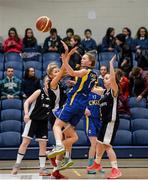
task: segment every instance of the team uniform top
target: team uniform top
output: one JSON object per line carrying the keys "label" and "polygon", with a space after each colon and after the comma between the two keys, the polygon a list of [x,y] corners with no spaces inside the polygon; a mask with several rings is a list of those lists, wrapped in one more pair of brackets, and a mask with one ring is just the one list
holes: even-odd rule
{"label": "team uniform top", "polygon": [[101,118],[103,122],[117,121],[116,120],[118,116],[117,113],[117,97],[115,97],[114,98],[113,93],[111,89],[109,91],[105,90],[103,95],[101,97],[100,102],[101,114]]}
{"label": "team uniform top", "polygon": [[95,93],[91,92],[90,91],[88,102],[88,106],[86,107],[90,110],[91,114],[89,117],[92,118],[101,119],[99,118],[100,116],[100,100],[101,96]]}
{"label": "team uniform top", "polygon": [[72,105],[74,101],[78,103],[83,107],[86,108],[86,107],[88,103],[89,93],[90,93],[92,88],[94,87],[95,83],[96,79],[97,81],[97,76],[95,72],[92,71],[94,70],[88,69],[88,73],[82,77],[78,77],[76,83],[73,88],[72,88],[68,94],[68,103],[69,101],[70,105]]}
{"label": "team uniform top", "polygon": [[37,99],[32,103],[29,111],[29,115],[31,120],[46,120],[46,121],[48,120],[49,112],[51,108],[50,104],[52,104],[51,100],[48,95],[49,94],[46,94],[44,89],[45,88],[41,89],[41,92]]}

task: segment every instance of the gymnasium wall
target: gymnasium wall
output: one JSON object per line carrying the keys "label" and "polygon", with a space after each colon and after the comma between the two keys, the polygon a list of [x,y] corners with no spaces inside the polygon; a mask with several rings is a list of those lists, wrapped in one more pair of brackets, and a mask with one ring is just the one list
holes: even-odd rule
{"label": "gymnasium wall", "polygon": [[38,32],[35,28],[35,20],[40,16],[45,15],[50,16],[53,22],[53,26],[56,27],[61,37],[65,37],[65,30],[70,27],[74,28],[76,34],[83,36],[83,31],[87,28],[91,28],[93,32],[93,37],[99,42],[104,35],[107,27],[111,26],[115,27],[116,33],[121,32],[122,26],[128,26],[132,31],[134,37],[137,30],[140,26],[146,26],[148,29],[148,0],[0,0],[0,36],[5,37],[7,36],[8,30],[12,25],[17,28],[19,34],[23,37],[25,28],[29,27],[33,28],[35,35],[40,43],[44,43],[43,42],[48,33],[42,33]]}

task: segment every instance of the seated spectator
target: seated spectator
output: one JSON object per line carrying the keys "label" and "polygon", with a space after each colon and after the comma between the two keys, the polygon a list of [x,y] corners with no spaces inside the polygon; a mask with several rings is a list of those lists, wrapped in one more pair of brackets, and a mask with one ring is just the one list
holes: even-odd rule
{"label": "seated spectator", "polygon": [[23,44],[22,46],[22,41],[19,37],[15,28],[13,27],[9,29],[8,34],[9,37],[5,40],[4,41],[3,45],[4,51],[5,52],[13,52],[20,53],[22,52]]}
{"label": "seated spectator", "polygon": [[129,77],[130,79],[130,91],[132,94],[133,95],[137,97],[137,101],[139,101],[143,98],[146,98],[148,95],[148,74],[145,73],[142,69],[138,67],[134,67],[131,72]]}
{"label": "seated spectator", "polygon": [[62,54],[61,53],[63,49],[63,46],[62,45],[60,36],[58,36],[57,31],[55,28],[52,28],[50,31],[50,36],[45,39],[43,47],[43,52],[54,52]]}
{"label": "seated spectator", "polygon": [[92,37],[92,31],[90,29],[86,29],[84,32],[85,40],[84,38],[81,42],[82,47],[84,48],[85,52],[92,51],[96,52],[97,50],[97,46],[96,42]]}
{"label": "seated spectator", "polygon": [[3,39],[0,35],[0,53],[3,53],[3,42],[2,44],[3,40]]}
{"label": "seated spectator", "polygon": [[25,51],[26,53],[27,49],[29,49],[33,52],[34,52],[38,51],[38,47],[36,38],[34,36],[33,32],[31,28],[27,28],[25,31],[25,37],[23,39],[23,51]]}
{"label": "seated spectator", "polygon": [[118,110],[119,114],[126,115],[130,116],[131,115],[130,110],[128,103],[129,91],[129,80],[128,80],[126,76],[125,78],[123,71],[121,69],[117,69],[116,72],[116,78],[118,83],[119,89],[118,104]]}
{"label": "seated spectator", "polygon": [[12,67],[8,67],[6,71],[6,76],[1,82],[1,99],[9,99],[20,98],[21,96],[21,82],[18,78],[14,76],[14,69]]}
{"label": "seated spectator", "polygon": [[121,69],[117,69],[116,72],[116,77],[117,77],[120,90],[120,93],[124,96],[128,98],[130,93],[129,92],[129,79],[126,77]]}
{"label": "seated spectator", "polygon": [[66,35],[68,35],[64,38],[63,39],[63,40],[67,45],[70,50],[71,46],[70,41],[71,38],[74,34],[74,30],[72,28],[68,28],[66,31]]}
{"label": "seated spectator", "polygon": [[122,30],[122,32],[125,36],[125,42],[129,45],[132,50],[133,48],[133,38],[131,36],[131,31],[128,27],[124,27]]}
{"label": "seated spectator", "polygon": [[36,91],[36,90],[41,88],[40,81],[35,75],[35,69],[31,67],[29,69],[28,67],[25,71],[24,80],[23,78],[22,84],[22,88],[23,96],[24,98],[28,98],[32,93]]}
{"label": "seated spectator", "polygon": [[128,77],[129,73],[131,70],[133,66],[132,53],[131,49],[127,43],[126,45],[125,39],[125,35],[123,34],[118,34],[116,37],[116,43],[118,47],[119,55],[119,60],[118,67],[126,74],[124,75]]}
{"label": "seated spectator", "polygon": [[115,40],[115,36],[114,38],[115,33],[115,29],[111,27],[109,27],[106,32],[106,34],[102,40],[101,49],[102,52],[111,52],[115,51],[115,45],[116,47]]}
{"label": "seated spectator", "polygon": [[100,68],[100,74],[98,78],[98,86],[103,87],[101,88],[105,89],[104,82],[103,80],[105,75],[106,75],[108,71],[107,72],[107,67],[104,65],[103,64]]}
{"label": "seated spectator", "polygon": [[80,43],[81,41],[81,39],[79,35],[76,35],[72,36],[70,41],[71,45],[71,48],[78,47],[76,51],[71,57],[69,63],[71,67],[75,70],[80,68],[81,60],[83,53],[84,55],[84,50]]}
{"label": "seated spectator", "polygon": [[137,32],[136,39],[134,41],[134,45],[136,53],[136,57],[138,64],[138,66],[144,69],[148,69],[148,30],[144,27],[140,27]]}

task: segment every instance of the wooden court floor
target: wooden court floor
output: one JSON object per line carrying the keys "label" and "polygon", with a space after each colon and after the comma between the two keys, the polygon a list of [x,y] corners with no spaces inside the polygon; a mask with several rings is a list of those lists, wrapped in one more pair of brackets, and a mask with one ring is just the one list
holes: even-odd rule
{"label": "wooden court floor", "polygon": [[[7,179],[29,180],[34,179],[55,179],[52,177],[42,177],[38,176],[38,162],[36,159],[35,161],[29,160],[24,160],[22,164],[22,168],[19,172],[18,175],[13,176],[10,174],[11,170],[12,165],[13,167],[14,161],[0,161],[0,180]],[[119,161],[118,159],[118,163],[123,175],[120,179],[148,179],[148,159],[120,159]],[[106,179],[107,176],[110,171],[110,166],[108,162],[108,160],[104,160],[103,159],[102,164],[105,170],[105,173],[98,173],[98,171],[96,175],[89,175],[86,173],[86,169],[87,161],[85,160],[75,160],[75,162],[74,166],[69,169],[60,172],[64,175],[67,176],[67,179]],[[47,161],[47,166],[49,169],[49,171],[53,171],[49,163]]]}

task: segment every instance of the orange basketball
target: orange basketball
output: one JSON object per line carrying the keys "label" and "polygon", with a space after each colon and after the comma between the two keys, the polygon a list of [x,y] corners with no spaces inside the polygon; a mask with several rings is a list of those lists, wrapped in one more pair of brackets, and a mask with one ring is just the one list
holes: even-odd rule
{"label": "orange basketball", "polygon": [[52,23],[49,17],[45,16],[43,16],[39,17],[36,21],[36,26],[37,30],[42,32],[46,32],[50,31],[51,27],[52,27]]}

